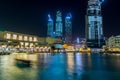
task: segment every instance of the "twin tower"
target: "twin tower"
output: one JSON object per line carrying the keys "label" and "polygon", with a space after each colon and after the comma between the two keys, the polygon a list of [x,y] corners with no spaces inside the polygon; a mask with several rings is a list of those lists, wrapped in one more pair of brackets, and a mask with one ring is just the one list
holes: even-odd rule
{"label": "twin tower", "polygon": [[[66,43],[71,43],[72,39],[72,20],[71,22],[72,17],[71,13],[68,13],[66,17],[65,16],[65,21],[61,20],[64,19],[62,17],[62,13],[59,11],[57,11],[56,15],[55,28],[55,32],[54,29],[54,22],[49,13],[48,16],[48,25],[47,36],[50,37],[62,38],[65,37],[65,39]],[[63,24],[64,26],[63,22],[65,22],[65,27],[63,30]],[[65,30],[65,36],[63,35],[64,33],[63,33]]]}

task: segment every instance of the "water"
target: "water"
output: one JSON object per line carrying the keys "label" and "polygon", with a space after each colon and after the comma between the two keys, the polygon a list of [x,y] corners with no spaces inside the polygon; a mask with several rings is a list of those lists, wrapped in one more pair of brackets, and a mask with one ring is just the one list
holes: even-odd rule
{"label": "water", "polygon": [[23,54],[22,57],[27,58],[28,58],[32,61],[32,65],[31,66],[27,66],[27,65],[21,63],[17,63],[14,59],[14,57],[17,55],[8,55],[0,56],[0,80],[120,80],[120,54],[97,54],[74,53],[61,53],[57,54],[41,53],[42,54],[26,55]]}

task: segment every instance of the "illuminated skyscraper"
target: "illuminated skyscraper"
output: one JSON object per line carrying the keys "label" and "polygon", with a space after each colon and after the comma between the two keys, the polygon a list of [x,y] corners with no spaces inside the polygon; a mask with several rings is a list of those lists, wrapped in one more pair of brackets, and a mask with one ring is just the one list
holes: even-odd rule
{"label": "illuminated skyscraper", "polygon": [[53,35],[53,28],[54,24],[53,26],[53,21],[49,13],[48,15],[48,28],[47,33],[47,37],[52,37]]}
{"label": "illuminated skyscraper", "polygon": [[56,26],[55,31],[56,37],[62,37],[63,35],[63,28],[62,17],[62,13],[59,11],[57,11],[56,18]]}
{"label": "illuminated skyscraper", "polygon": [[72,41],[72,23],[71,19],[72,21],[72,17],[71,13],[68,13],[65,19],[65,39],[66,43],[71,43]]}
{"label": "illuminated skyscraper", "polygon": [[99,0],[89,0],[88,3],[87,13],[86,18],[86,33],[87,45],[91,47],[101,47],[103,44],[103,28],[102,24],[103,26],[102,22],[101,9],[101,5],[103,1]]}

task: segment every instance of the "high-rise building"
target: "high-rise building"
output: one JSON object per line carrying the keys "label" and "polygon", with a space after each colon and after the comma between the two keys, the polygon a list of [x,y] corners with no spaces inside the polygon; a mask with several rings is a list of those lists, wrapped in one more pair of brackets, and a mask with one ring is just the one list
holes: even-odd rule
{"label": "high-rise building", "polygon": [[87,45],[90,47],[100,47],[104,44],[103,35],[103,26],[102,22],[101,9],[101,5],[103,1],[99,0],[89,0],[88,3],[87,11],[86,20],[86,33]]}
{"label": "high-rise building", "polygon": [[53,29],[54,26],[53,21],[49,13],[48,16],[48,25],[47,23],[48,28],[47,33],[47,37],[52,37],[53,35],[53,31],[54,27]]}
{"label": "high-rise building", "polygon": [[59,11],[57,11],[56,18],[56,26],[55,31],[56,37],[61,38],[63,35],[63,28],[62,17],[62,13]]}
{"label": "high-rise building", "polygon": [[71,19],[72,21],[72,17],[71,13],[68,13],[66,17],[65,18],[65,39],[66,43],[71,43],[72,41],[72,23]]}

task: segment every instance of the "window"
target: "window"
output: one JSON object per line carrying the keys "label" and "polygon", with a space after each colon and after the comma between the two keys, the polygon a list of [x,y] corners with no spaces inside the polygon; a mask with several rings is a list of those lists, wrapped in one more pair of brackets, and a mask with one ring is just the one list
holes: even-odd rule
{"label": "window", "polygon": [[24,42],[20,42],[21,46],[25,45],[24,44]]}
{"label": "window", "polygon": [[32,37],[29,37],[29,41],[32,41]]}
{"label": "window", "polygon": [[28,47],[29,45],[30,44],[26,42],[25,45],[25,47]]}
{"label": "window", "polygon": [[29,37],[25,36],[24,35],[24,40],[27,41],[28,39],[27,38]]}
{"label": "window", "polygon": [[37,39],[38,38],[34,37],[34,41],[37,41]]}
{"label": "window", "polygon": [[19,36],[19,40],[22,40],[22,36],[20,34]]}
{"label": "window", "polygon": [[17,35],[15,34],[13,34],[13,38],[14,40],[17,39]]}
{"label": "window", "polygon": [[6,35],[6,39],[10,39],[11,38],[11,34],[7,33]]}

